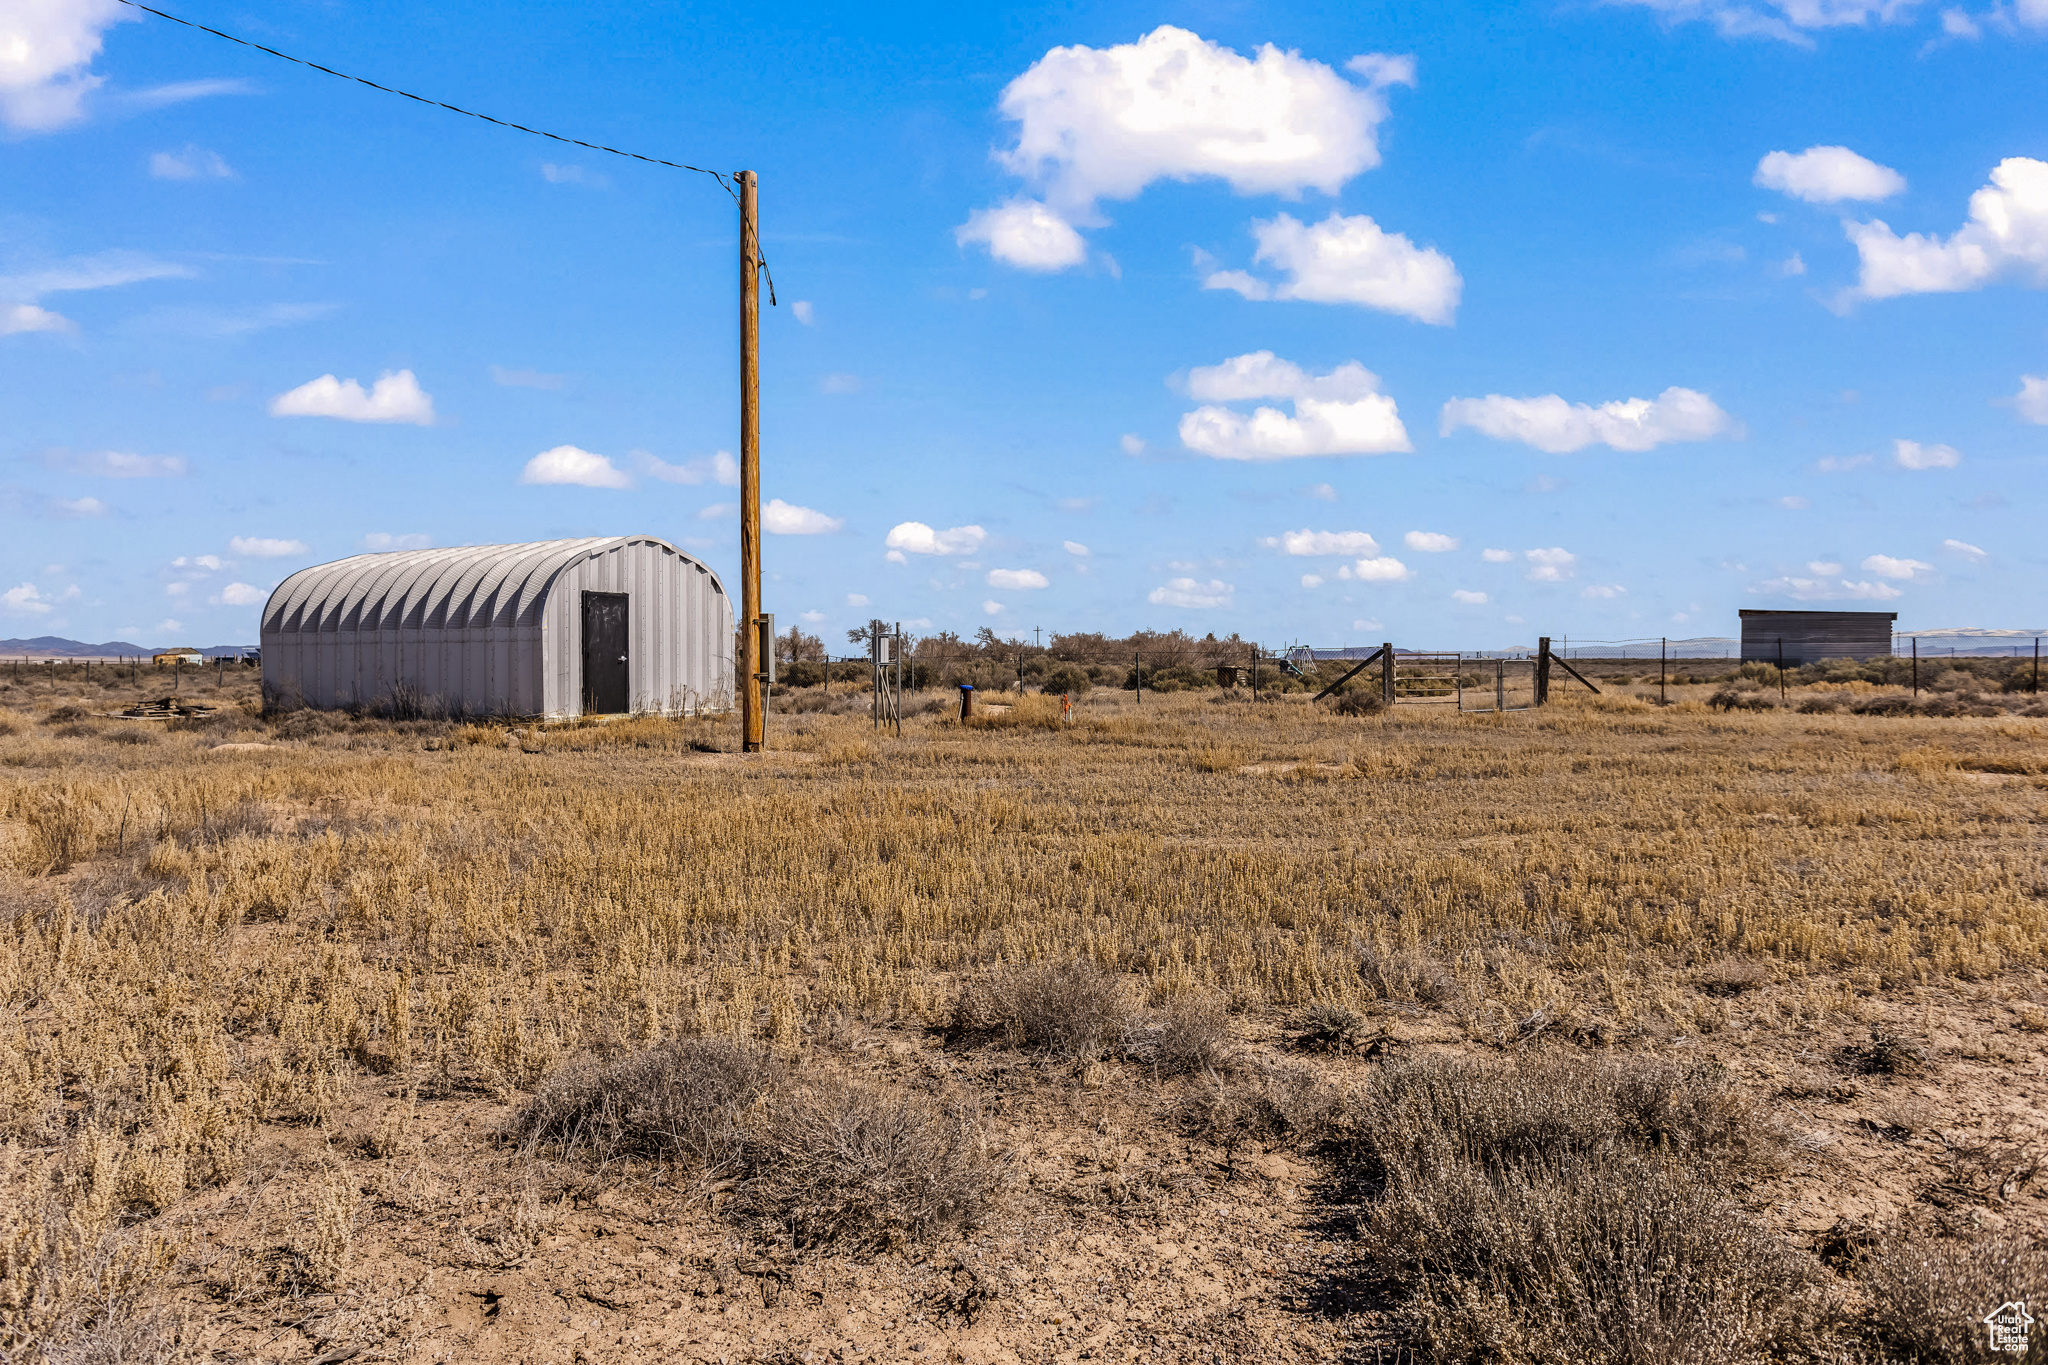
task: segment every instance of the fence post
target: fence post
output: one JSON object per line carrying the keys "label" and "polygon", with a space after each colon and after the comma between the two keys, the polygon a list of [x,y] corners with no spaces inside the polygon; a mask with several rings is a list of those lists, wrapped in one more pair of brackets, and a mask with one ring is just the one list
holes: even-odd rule
{"label": "fence post", "polygon": [[1388,707],[1396,703],[1396,679],[1394,647],[1391,642],[1384,642],[1381,648],[1382,693],[1384,702]]}
{"label": "fence post", "polygon": [[1778,678],[1781,694],[1781,702],[1785,699],[1786,685],[1785,686],[1783,643],[1781,636],[1776,640]]}
{"label": "fence post", "polygon": [[1505,712],[1505,658],[1496,658],[1496,712]]}
{"label": "fence post", "polygon": [[1668,649],[1668,637],[1660,637],[1660,705],[1668,705],[1667,675],[1666,656]]}
{"label": "fence post", "polygon": [[1134,651],[1134,679],[1137,703],[1142,705],[1142,668],[1141,655],[1138,651]]}
{"label": "fence post", "polygon": [[1534,705],[1539,706],[1547,705],[1549,687],[1551,654],[1550,637],[1539,637],[1534,694]]}
{"label": "fence post", "polygon": [[1917,635],[1912,638],[1912,695],[1917,699],[1918,689],[1918,646]]}

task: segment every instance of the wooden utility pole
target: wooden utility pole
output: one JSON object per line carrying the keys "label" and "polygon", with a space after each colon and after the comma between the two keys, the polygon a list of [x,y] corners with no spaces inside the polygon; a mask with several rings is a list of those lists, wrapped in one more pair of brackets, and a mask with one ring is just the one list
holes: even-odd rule
{"label": "wooden utility pole", "polygon": [[765,727],[763,676],[766,668],[760,635],[762,573],[759,468],[759,297],[758,178],[751,170],[737,173],[741,216],[741,422],[740,445],[742,623],[741,635],[743,752],[758,752],[764,747]]}

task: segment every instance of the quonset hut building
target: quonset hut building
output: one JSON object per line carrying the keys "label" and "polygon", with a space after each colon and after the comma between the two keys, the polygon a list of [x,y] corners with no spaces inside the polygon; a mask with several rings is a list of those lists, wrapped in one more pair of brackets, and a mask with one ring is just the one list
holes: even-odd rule
{"label": "quonset hut building", "polygon": [[655,536],[632,536],[365,554],[301,570],[273,590],[260,624],[265,698],[283,706],[386,708],[401,714],[482,714],[557,718],[620,713],[693,714],[731,709],[734,686],[734,613],[722,583],[708,567]]}

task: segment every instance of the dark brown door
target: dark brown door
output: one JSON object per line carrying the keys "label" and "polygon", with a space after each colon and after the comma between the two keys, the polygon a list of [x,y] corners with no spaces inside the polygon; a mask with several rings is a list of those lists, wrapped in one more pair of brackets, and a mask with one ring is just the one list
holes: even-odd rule
{"label": "dark brown door", "polygon": [[628,616],[628,594],[589,592],[582,593],[583,684],[582,709],[584,714],[615,714],[629,711]]}

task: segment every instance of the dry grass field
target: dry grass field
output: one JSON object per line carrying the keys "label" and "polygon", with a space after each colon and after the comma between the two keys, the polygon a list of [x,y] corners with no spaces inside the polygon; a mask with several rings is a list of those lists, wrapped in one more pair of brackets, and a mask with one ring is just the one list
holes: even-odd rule
{"label": "dry grass field", "polygon": [[1712,709],[1696,684],[1659,709],[1634,685],[1499,717],[1420,707],[1349,716],[1293,696],[1088,694],[1063,725],[1055,699],[1027,697],[972,724],[919,713],[898,741],[831,709],[773,716],[768,754],[735,755],[732,723],[635,721],[548,729],[255,713],[253,680],[185,685],[223,710],[166,724],[103,715],[159,686],[20,683],[0,700],[0,1362],[1374,1361],[1665,1362],[1984,1360],[1982,1317],[2010,1298],[2048,1299],[2042,1161],[2048,1142],[2048,719]]}

